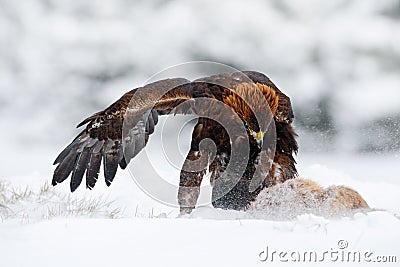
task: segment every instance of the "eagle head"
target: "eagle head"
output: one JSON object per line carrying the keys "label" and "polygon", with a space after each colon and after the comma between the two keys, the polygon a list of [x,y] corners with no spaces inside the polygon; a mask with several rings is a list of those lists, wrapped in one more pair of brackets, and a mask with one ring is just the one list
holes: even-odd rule
{"label": "eagle head", "polygon": [[248,83],[243,83],[236,86],[230,95],[224,99],[224,102],[230,106],[243,122],[249,137],[254,139],[259,147],[260,149],[263,143],[264,135],[267,131],[277,109],[279,98],[271,87],[265,86],[260,84]]}

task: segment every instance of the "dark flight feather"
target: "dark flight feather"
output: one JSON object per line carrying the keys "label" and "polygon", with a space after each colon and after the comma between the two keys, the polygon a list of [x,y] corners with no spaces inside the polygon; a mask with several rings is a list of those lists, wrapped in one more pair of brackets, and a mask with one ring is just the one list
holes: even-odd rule
{"label": "dark flight feather", "polygon": [[77,158],[75,166],[72,172],[71,180],[70,185],[71,192],[73,192],[78,188],[82,181],[83,176],[87,168],[87,166],[89,162],[91,153],[91,149],[90,147],[86,147],[83,151],[83,152],[79,154],[78,158]]}
{"label": "dark flight feather", "polygon": [[90,159],[87,167],[86,178],[86,187],[90,189],[91,189],[95,186],[96,182],[97,182],[101,164],[101,160],[102,156],[101,152],[96,153],[92,152],[90,156]]}

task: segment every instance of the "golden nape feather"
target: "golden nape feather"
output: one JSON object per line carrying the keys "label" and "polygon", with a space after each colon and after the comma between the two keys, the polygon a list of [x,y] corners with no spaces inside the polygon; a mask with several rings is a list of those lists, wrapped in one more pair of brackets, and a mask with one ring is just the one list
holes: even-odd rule
{"label": "golden nape feather", "polygon": [[271,109],[272,114],[276,114],[277,108],[278,110],[279,101],[279,97],[274,89],[267,85],[258,83],[256,85],[264,96],[269,105],[270,111]]}
{"label": "golden nape feather", "polygon": [[[253,83],[239,83],[232,88],[232,93],[223,97],[223,103],[231,107],[238,116],[244,121],[248,118],[255,117],[253,124],[259,124],[253,127],[257,129],[257,131],[261,129],[265,131],[269,125],[273,116],[276,112],[278,105],[279,98],[271,88],[268,90],[261,86],[259,86]],[[260,116],[258,118],[255,116]]]}

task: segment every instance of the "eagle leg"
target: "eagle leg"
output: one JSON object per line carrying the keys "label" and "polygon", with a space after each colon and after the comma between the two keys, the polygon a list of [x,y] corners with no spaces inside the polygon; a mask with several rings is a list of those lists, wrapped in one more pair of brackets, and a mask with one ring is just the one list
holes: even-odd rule
{"label": "eagle leg", "polygon": [[205,174],[208,163],[208,156],[192,149],[188,153],[180,174],[180,181],[178,193],[178,202],[180,206],[180,214],[188,214],[194,209],[198,199],[200,191],[200,186],[203,178]]}

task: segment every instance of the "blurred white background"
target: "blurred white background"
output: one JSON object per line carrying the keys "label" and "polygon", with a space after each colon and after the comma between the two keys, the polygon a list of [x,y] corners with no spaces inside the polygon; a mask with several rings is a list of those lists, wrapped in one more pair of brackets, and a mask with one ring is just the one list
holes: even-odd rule
{"label": "blurred white background", "polygon": [[80,121],[95,112],[106,107],[128,90],[141,85],[153,74],[172,65],[195,60],[206,60],[220,62],[244,70],[256,70],[265,73],[292,99],[296,113],[296,127],[299,133],[300,152],[318,157],[318,153],[367,153],[390,155],[399,155],[400,144],[400,0],[338,0],[334,1],[302,0],[239,1],[225,0],[214,1],[208,0],[179,1],[167,0],[101,0],[95,1],[39,0],[18,1],[0,0],[0,115],[2,148],[1,169],[3,175],[35,169],[50,168],[53,159],[78,132],[74,127]]}

